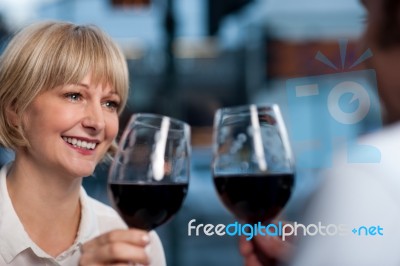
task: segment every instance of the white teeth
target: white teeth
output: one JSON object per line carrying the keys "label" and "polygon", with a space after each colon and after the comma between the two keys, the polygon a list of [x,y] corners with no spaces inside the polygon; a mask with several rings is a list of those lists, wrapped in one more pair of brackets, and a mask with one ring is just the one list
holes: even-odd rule
{"label": "white teeth", "polygon": [[93,142],[82,141],[75,138],[71,138],[63,137],[63,140],[72,145],[81,148],[87,149],[94,150],[97,144]]}

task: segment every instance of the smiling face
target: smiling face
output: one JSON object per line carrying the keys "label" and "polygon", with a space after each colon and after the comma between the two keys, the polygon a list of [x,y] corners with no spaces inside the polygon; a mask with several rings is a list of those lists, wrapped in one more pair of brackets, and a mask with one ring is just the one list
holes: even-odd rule
{"label": "smiling face", "polygon": [[[51,90],[60,91],[60,88],[67,84],[87,83],[88,91],[92,92],[94,87],[99,91],[104,91],[108,90],[107,86],[97,86],[93,84],[108,84],[110,88],[116,91],[120,98],[119,113],[121,113],[128,98],[129,77],[126,59],[116,43],[100,29],[94,26],[86,25],[78,25],[66,22],[49,22],[38,22],[28,26],[17,33],[9,43],[0,58],[0,145],[16,151],[25,148],[29,149],[29,142],[33,141],[32,135],[30,141],[26,139],[28,133],[26,128],[35,128],[28,122],[37,119],[29,112],[38,112],[38,103],[50,96],[54,98],[53,102],[59,101]],[[21,123],[23,114],[26,118],[25,131]],[[110,156],[116,147],[112,146],[109,152]],[[38,119],[38,124],[47,122]],[[75,144],[79,145],[78,138]],[[43,118],[48,118],[40,113]],[[73,117],[79,117],[75,113]],[[63,122],[61,115],[59,120]],[[90,73],[90,78],[86,75]],[[45,123],[42,127],[47,127]],[[75,142],[71,137],[71,142]],[[93,146],[92,142],[89,147]]]}
{"label": "smiling face", "polygon": [[37,168],[64,174],[74,177],[84,177],[92,174],[97,164],[104,156],[118,132],[118,109],[121,99],[110,86],[93,83],[89,74],[82,81],[75,85],[66,85],[45,91],[37,96],[28,107],[22,116],[21,122],[25,136],[29,143],[29,147],[21,147],[16,154],[19,159],[26,160]]}

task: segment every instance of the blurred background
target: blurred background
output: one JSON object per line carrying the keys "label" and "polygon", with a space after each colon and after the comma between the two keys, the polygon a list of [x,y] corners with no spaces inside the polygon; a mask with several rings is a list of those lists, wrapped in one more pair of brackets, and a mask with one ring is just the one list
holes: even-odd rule
{"label": "blurred background", "polygon": [[[292,133],[286,93],[286,81],[293,78],[341,73],[347,71],[347,67],[334,68],[315,59],[316,54],[321,51],[333,65],[340,66],[341,62],[338,40],[344,39],[348,40],[344,65],[349,66],[366,50],[356,42],[364,28],[365,12],[357,0],[186,0],[0,0],[0,52],[14,31],[36,20],[57,19],[81,23],[96,24],[111,35],[121,46],[128,60],[131,88],[128,106],[121,119],[122,130],[131,114],[137,112],[150,112],[163,114],[187,121],[192,127],[193,156],[190,188],[183,207],[172,221],[158,229],[166,251],[168,265],[178,266],[217,265],[243,265],[242,260],[238,252],[236,238],[227,236],[221,237],[188,236],[188,222],[195,218],[197,223],[228,223],[236,221],[222,206],[214,189],[210,173],[212,124],[215,110],[221,107],[248,104],[279,103],[291,137]],[[301,208],[319,181],[315,174],[316,169],[298,167],[295,190],[290,202],[283,214],[287,219],[302,220]],[[89,194],[105,203],[109,203],[106,186],[108,165],[100,165],[93,176],[85,179],[84,184]],[[312,116],[321,106],[297,107],[306,108],[312,118],[306,126],[312,131],[320,126],[319,117],[313,120]],[[352,130],[357,134],[371,129],[376,123],[367,122]],[[2,163],[12,159],[12,153],[4,150],[0,155]],[[362,64],[351,70],[365,69]],[[294,144],[295,155],[299,151]],[[332,134],[327,128],[326,134]]]}

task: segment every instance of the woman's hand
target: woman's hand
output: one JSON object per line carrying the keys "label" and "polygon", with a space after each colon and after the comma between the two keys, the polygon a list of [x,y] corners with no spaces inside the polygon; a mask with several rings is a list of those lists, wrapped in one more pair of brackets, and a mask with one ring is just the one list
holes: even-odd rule
{"label": "woman's hand", "polygon": [[106,233],[95,238],[84,244],[81,248],[81,252],[82,252],[79,264],[81,266],[94,265],[98,266],[107,265],[133,265],[136,263],[143,265],[148,265],[150,261],[145,249],[149,243],[150,239],[148,232],[137,229],[130,229],[128,230],[116,230]]}

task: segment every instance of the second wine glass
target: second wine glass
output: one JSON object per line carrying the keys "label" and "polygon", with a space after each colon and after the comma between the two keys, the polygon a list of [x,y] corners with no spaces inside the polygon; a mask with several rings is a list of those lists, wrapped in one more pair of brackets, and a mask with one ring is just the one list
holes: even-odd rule
{"label": "second wine glass", "polygon": [[262,223],[270,221],[283,209],[290,197],[294,183],[294,166],[293,157],[284,123],[278,106],[274,104],[262,106],[251,105],[228,108],[223,108],[216,111],[214,124],[212,172],[216,189],[223,203],[238,219],[252,224],[260,222]]}
{"label": "second wine glass", "polygon": [[142,114],[133,115],[122,135],[117,153],[111,166],[109,177],[109,189],[114,206],[127,224],[131,227],[147,230],[151,230],[168,221],[180,208],[188,190],[190,170],[190,129],[189,125],[181,121],[164,116],[153,114]]}

